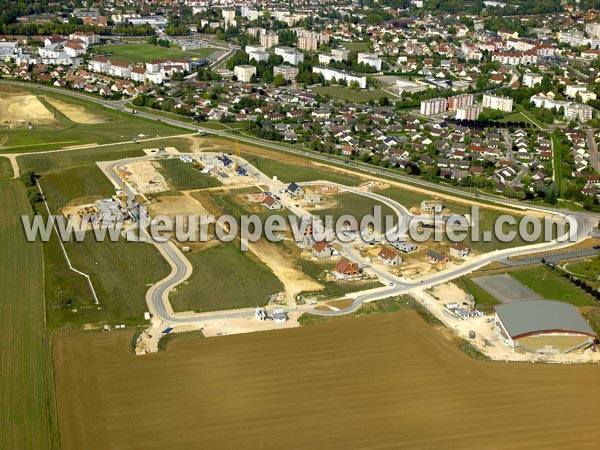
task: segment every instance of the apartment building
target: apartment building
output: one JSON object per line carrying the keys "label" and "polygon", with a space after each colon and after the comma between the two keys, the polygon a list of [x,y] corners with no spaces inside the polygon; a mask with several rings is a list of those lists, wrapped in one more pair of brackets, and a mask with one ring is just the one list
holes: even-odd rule
{"label": "apartment building", "polygon": [[473,104],[475,105],[471,105],[457,108],[456,111],[456,120],[476,120],[479,116],[483,109],[482,105],[478,104]]}
{"label": "apartment building", "polygon": [[420,109],[420,114],[427,116],[438,114],[447,111],[448,107],[448,100],[445,98],[432,98],[434,99],[425,100],[421,102]]}
{"label": "apartment building", "polygon": [[275,54],[281,56],[284,62],[292,65],[296,65],[299,63],[304,61],[304,54],[296,49],[291,47],[283,46],[275,48]]}
{"label": "apartment building", "polygon": [[250,82],[253,75],[256,75],[257,71],[256,72],[256,67],[249,65],[240,65],[234,67],[234,74],[239,81],[246,82]]}
{"label": "apartment building", "polygon": [[482,104],[484,108],[499,110],[505,112],[511,112],[513,107],[513,100],[508,97],[499,96],[488,94],[484,94],[483,97]]}
{"label": "apartment building", "polygon": [[474,97],[473,94],[463,94],[448,98],[448,110],[455,111],[459,108],[461,108],[473,105],[474,101]]}

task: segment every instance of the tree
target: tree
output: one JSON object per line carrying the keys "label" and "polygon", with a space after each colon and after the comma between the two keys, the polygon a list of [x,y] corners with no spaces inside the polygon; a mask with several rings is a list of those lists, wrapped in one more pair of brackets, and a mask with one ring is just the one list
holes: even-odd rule
{"label": "tree", "polygon": [[273,86],[279,87],[280,86],[284,86],[288,83],[287,82],[285,78],[282,74],[277,74],[274,78],[272,82]]}

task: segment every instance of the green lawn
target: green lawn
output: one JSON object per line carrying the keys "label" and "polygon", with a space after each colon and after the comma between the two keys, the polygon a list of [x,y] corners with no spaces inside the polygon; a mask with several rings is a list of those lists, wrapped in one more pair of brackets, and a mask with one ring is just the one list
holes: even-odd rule
{"label": "green lawn", "polygon": [[12,167],[9,160],[7,158],[1,157],[0,158],[0,179],[11,178],[12,178],[14,174],[13,173]]}
{"label": "green lawn", "polygon": [[[80,329],[85,325],[98,326],[103,323],[136,325],[143,322],[143,313],[147,310],[145,294],[149,286],[170,273],[170,267],[154,246],[148,243],[126,242],[123,238],[118,242],[97,242],[91,232],[83,242],[65,242],[65,248],[75,268],[89,274],[100,301],[100,305],[93,304],[93,297],[84,278],[69,270],[55,233],[49,243],[44,243],[44,255],[47,305],[49,326],[56,329]],[[81,198],[98,198],[114,194],[114,188],[96,165],[88,164],[52,173],[42,177],[40,181],[49,205],[53,213],[70,201]],[[45,214],[42,203],[37,210]]]}
{"label": "green lawn", "polygon": [[350,51],[356,51],[360,52],[365,51],[370,51],[371,47],[371,46],[369,42],[354,42],[352,43],[345,43],[344,42],[343,47]]}
{"label": "green lawn", "polygon": [[298,182],[322,180],[339,183],[349,186],[353,186],[360,184],[361,180],[354,176],[339,172],[334,169],[330,169],[309,165],[297,165],[291,162],[286,162],[288,158],[287,154],[280,159],[269,158],[252,154],[245,150],[241,152],[241,156],[254,165],[269,177],[276,176],[281,180],[287,182]]}
{"label": "green lawn", "polygon": [[40,181],[48,202],[50,208],[53,213],[58,213],[59,208],[65,205],[72,200],[77,199],[82,199],[88,197],[92,200],[96,198],[110,197],[116,193],[115,188],[109,180],[95,164],[88,164],[52,173],[42,177]]}
{"label": "green lawn", "polygon": [[171,303],[174,311],[194,311],[199,312],[243,308],[248,307],[263,306],[267,304],[269,295],[282,291],[283,286],[273,273],[261,262],[248,252],[242,252],[236,242],[220,244],[214,247],[188,255],[194,269],[190,279],[171,293]]}
{"label": "green lawn", "polygon": [[510,122],[514,122],[518,123],[521,122],[528,123],[535,127],[537,125],[533,122],[521,112],[520,111],[516,111],[505,115],[504,117],[498,120],[498,122],[505,123]]}
{"label": "green lawn", "polygon": [[345,86],[317,86],[310,89],[315,93],[325,96],[330,96],[330,97],[353,102],[365,103],[371,101],[369,100],[377,101],[382,97],[394,98],[392,97],[394,96],[380,89],[365,89],[355,90]]}
{"label": "green lawn", "polygon": [[202,173],[192,164],[184,162],[178,159],[170,159],[159,161],[158,171],[162,174],[174,190],[183,190],[202,189],[211,187],[220,186],[221,184],[215,177]]}
{"label": "green lawn", "polygon": [[390,207],[384,205],[378,201],[368,197],[348,192],[341,192],[329,197],[336,201],[335,205],[329,208],[311,210],[312,213],[323,218],[328,215],[332,216],[335,223],[340,216],[348,214],[352,216],[360,222],[363,217],[373,215],[375,206],[381,206],[381,214],[382,226],[385,227],[386,223],[386,217],[393,217],[393,224],[397,224],[397,217]]}
{"label": "green lawn", "polygon": [[[7,137],[6,142],[0,148],[1,153],[16,153],[44,151],[79,145],[92,144],[104,144],[131,141],[135,138],[139,139],[141,134],[148,137],[168,136],[190,132],[164,123],[159,123],[130,114],[121,112],[84,100],[56,93],[41,92],[33,87],[19,90],[39,95],[43,103],[42,95],[54,98],[60,101],[84,108],[88,113],[92,113],[102,118],[105,122],[93,124],[73,122],[61,113],[56,113],[57,125],[36,126],[33,130],[25,129],[10,129],[2,130],[2,135]],[[0,94],[3,88],[0,84]]]}
{"label": "green lawn", "polygon": [[111,161],[124,158],[144,156],[143,149],[166,147],[170,146],[175,147],[181,151],[186,152],[189,148],[189,140],[182,138],[166,138],[145,142],[108,145],[101,147],[95,147],[73,151],[59,151],[47,154],[34,154],[22,156],[18,158],[18,163],[22,174],[30,171],[34,171],[39,174],[44,174],[55,171],[83,165],[95,164],[96,161]]}
{"label": "green lawn", "polygon": [[570,272],[577,274],[581,279],[586,281],[590,284],[596,288],[600,288],[600,278],[598,278],[600,275],[600,257],[596,257],[588,261],[588,260],[580,262],[567,264],[565,268]]}
{"label": "green lawn", "polygon": [[44,286],[42,256],[42,245],[38,242],[26,242],[18,216],[32,213],[23,184],[17,180],[0,181],[0,290],[2,297],[0,304],[0,334],[2,344],[0,354],[0,449],[51,449],[59,447],[54,394],[54,384],[49,339],[45,329],[44,312]]}
{"label": "green lawn", "polygon": [[553,134],[551,138],[552,139],[553,155],[553,163],[554,177],[555,181],[558,185],[559,197],[564,197],[564,188],[565,184],[563,179],[562,164],[563,166],[562,157],[562,151],[563,153],[562,145],[557,137]]}
{"label": "green lawn", "polygon": [[596,304],[591,297],[581,290],[577,288],[569,282],[555,274],[543,266],[539,266],[531,268],[523,269],[509,272],[510,275],[543,297],[549,299],[570,303],[576,306],[595,306]]}
{"label": "green lawn", "polygon": [[155,59],[172,58],[197,57],[201,59],[206,58],[218,49],[212,48],[203,48],[184,52],[176,48],[168,48],[140,43],[129,43],[125,44],[121,44],[102,46],[97,50],[107,54],[111,54],[110,58],[115,60],[132,63],[143,63]]}
{"label": "green lawn", "polygon": [[454,282],[455,284],[466,292],[470,294],[474,297],[476,304],[477,309],[484,311],[489,312],[493,311],[493,305],[500,304],[500,303],[496,298],[491,295],[485,290],[475,283],[474,283],[470,277],[462,277]]}

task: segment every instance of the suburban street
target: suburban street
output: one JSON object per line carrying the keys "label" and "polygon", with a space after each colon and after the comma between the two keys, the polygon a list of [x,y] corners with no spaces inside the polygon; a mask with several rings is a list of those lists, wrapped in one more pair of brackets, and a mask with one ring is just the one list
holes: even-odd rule
{"label": "suburban street", "polygon": [[[195,131],[200,131],[217,136],[274,150],[281,151],[319,161],[332,166],[336,166],[348,169],[357,169],[370,175],[377,176],[383,176],[419,187],[456,195],[478,201],[483,201],[503,206],[509,206],[521,210],[534,210],[551,213],[568,213],[569,210],[542,205],[537,205],[524,203],[503,197],[499,197],[482,193],[474,193],[443,184],[430,182],[395,171],[377,167],[358,161],[345,162],[332,156],[292,148],[269,141],[231,132],[203,127],[201,123],[195,124],[153,114],[146,111],[139,111],[137,115],[152,120],[159,120],[165,123],[185,129]],[[2,80],[3,83],[52,92],[56,92],[100,104],[106,107],[124,112],[131,112],[130,108],[124,107],[128,100],[110,101],[77,92],[27,83]],[[578,212],[573,214],[600,219],[600,213]]]}
{"label": "suburban street", "polygon": [[[564,243],[556,241],[520,247],[498,250],[482,255],[470,258],[458,267],[452,268],[414,280],[397,277],[384,270],[379,269],[372,271],[386,286],[355,294],[351,305],[343,310],[331,311],[314,310],[311,306],[305,305],[283,308],[289,312],[296,311],[307,312],[313,314],[330,316],[348,314],[357,310],[365,302],[401,295],[416,289],[425,289],[442,284],[469,273],[493,262],[504,261],[508,258],[538,251],[547,251],[560,249],[572,245],[573,241],[566,240]],[[169,303],[169,292],[191,275],[192,267],[187,259],[174,243],[150,240],[171,265],[172,271],[167,277],[154,284],[148,291],[146,298],[150,311],[154,316],[153,323],[160,328],[173,327],[185,324],[200,324],[213,320],[250,317],[254,316],[254,309],[243,309],[193,314],[188,313],[180,314],[174,313]],[[389,206],[400,219],[405,219],[411,216],[404,206],[388,198],[378,194],[323,181],[303,183],[303,185],[329,185],[377,200]],[[120,188],[121,180],[115,168],[121,165],[135,162],[155,159],[154,154],[142,157],[125,159],[99,165],[112,182],[116,189]],[[595,219],[576,214],[573,235],[574,241],[579,241],[589,236],[596,223]],[[258,183],[267,185],[271,191],[276,192],[285,185],[280,181],[268,177],[241,157],[240,162],[252,176],[256,177]],[[295,200],[282,197],[282,205],[300,217],[313,217],[305,210],[295,205]],[[362,264],[366,263],[350,243],[341,243],[346,257]],[[129,199],[134,199],[136,193],[126,184],[126,191]]]}

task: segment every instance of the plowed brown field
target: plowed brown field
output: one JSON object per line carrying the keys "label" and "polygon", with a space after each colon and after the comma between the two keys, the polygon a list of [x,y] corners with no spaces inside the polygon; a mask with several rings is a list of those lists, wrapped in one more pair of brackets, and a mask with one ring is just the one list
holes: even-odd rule
{"label": "plowed brown field", "polygon": [[598,448],[600,430],[595,421],[600,407],[600,366],[570,366],[496,363],[472,360],[458,350],[445,333],[430,327],[415,312],[399,312],[331,322],[304,328],[197,340],[174,340],[166,352],[136,358],[129,354],[130,333],[68,335],[55,338],[55,357],[63,449],[212,449],[313,449],[465,449]]}

